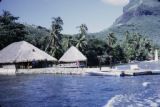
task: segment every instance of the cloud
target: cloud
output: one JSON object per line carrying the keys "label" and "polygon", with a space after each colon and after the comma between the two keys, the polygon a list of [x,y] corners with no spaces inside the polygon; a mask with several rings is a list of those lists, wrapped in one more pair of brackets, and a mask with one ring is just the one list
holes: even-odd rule
{"label": "cloud", "polygon": [[130,1],[128,0],[101,0],[102,2],[113,5],[117,6],[121,5],[125,5]]}

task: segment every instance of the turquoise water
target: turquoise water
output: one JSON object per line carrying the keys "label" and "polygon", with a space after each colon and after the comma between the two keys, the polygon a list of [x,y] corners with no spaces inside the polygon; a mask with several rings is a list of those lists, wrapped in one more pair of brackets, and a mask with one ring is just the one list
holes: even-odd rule
{"label": "turquoise water", "polygon": [[60,76],[62,75],[42,74],[37,75],[30,75],[8,76],[0,76],[0,105],[3,107],[104,107],[128,107],[126,106],[133,107],[156,107],[160,106],[160,75],[148,76],[126,77],[118,77],[96,76],[74,76],[66,75]]}

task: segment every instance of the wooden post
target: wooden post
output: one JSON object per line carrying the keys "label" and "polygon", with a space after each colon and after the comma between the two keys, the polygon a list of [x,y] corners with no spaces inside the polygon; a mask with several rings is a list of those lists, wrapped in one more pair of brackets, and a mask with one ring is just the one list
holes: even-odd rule
{"label": "wooden post", "polygon": [[108,56],[110,57],[110,68],[112,68],[112,56]]}
{"label": "wooden post", "polygon": [[99,65],[100,71],[101,69],[101,56],[98,56]]}

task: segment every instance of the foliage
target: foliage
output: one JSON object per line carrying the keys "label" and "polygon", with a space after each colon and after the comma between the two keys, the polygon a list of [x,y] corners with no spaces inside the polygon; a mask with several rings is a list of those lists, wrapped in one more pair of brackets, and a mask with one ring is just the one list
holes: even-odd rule
{"label": "foliage", "polygon": [[84,24],[80,24],[82,25],[78,26],[80,32],[78,36],[78,38],[77,36],[75,41],[76,43],[76,47],[80,50],[84,52],[87,45],[87,43],[86,38],[88,29],[86,25]]}
{"label": "foliage", "polygon": [[86,57],[87,55],[88,61],[88,65],[91,66],[95,66],[99,64],[99,61],[98,56],[100,56],[104,55],[107,47],[107,43],[106,45],[105,41],[97,39],[91,38],[93,39],[89,39],[88,42],[87,49],[85,53]]}
{"label": "foliage", "polygon": [[62,42],[62,47],[64,51],[68,51],[66,50],[68,49],[72,46],[75,45],[75,40],[72,35],[63,35]]}
{"label": "foliage", "polygon": [[43,27],[39,26],[31,25],[27,25],[26,23],[25,28],[25,29],[28,33],[28,34],[25,39],[28,43],[29,42],[39,48],[43,50],[45,50],[45,48],[48,43],[48,39],[50,35],[50,30],[47,29]]}
{"label": "foliage", "polygon": [[132,33],[131,35],[128,31],[125,36],[126,36],[126,39],[124,40],[123,47],[125,53],[126,61],[129,62],[131,60],[139,60],[141,61],[149,58],[149,53],[150,55],[153,48],[151,41],[149,41],[149,40],[145,38],[141,35],[137,33]]}
{"label": "foliage", "polygon": [[94,35],[88,34],[88,29],[86,25],[85,24],[81,24],[78,28],[79,29],[79,33],[75,35],[70,35],[60,34],[63,29],[63,21],[60,17],[54,18],[53,19],[51,28],[53,29],[49,30],[41,26],[37,26],[17,23],[18,17],[15,17],[8,12],[9,11],[4,11],[2,15],[0,17],[0,49],[4,48],[6,46],[11,43],[18,41],[24,40],[29,42],[41,49],[44,50],[51,55],[59,59],[72,45],[77,47],[83,54],[87,56],[89,66],[97,66],[101,61],[101,64],[105,65],[123,63],[129,62],[133,60],[137,60],[141,61],[151,59],[149,58],[154,56],[153,55],[154,50],[159,48],[159,46],[157,45],[153,45],[152,41],[151,41],[145,37],[145,36],[138,33],[134,33],[126,32],[123,36],[123,40],[121,41],[117,36],[115,33],[109,33],[104,37],[107,39],[97,39]]}
{"label": "foliage", "polygon": [[117,39],[114,34],[115,33],[109,33],[109,35],[107,37],[107,44],[110,48],[114,48],[116,44],[117,40]]}
{"label": "foliage", "polygon": [[16,22],[18,19],[19,18],[14,16],[8,11],[3,11],[3,13],[4,14],[0,15],[0,49],[1,49],[10,44],[11,43],[18,41],[20,41],[24,39],[27,33],[25,30],[25,26],[24,25],[17,22]]}
{"label": "foliage", "polygon": [[52,56],[59,57],[59,54],[61,54],[63,50],[62,50],[61,46],[62,48],[61,43],[61,37],[62,39],[61,35],[62,36],[61,32],[63,29],[62,24],[63,26],[63,20],[59,17],[55,18],[53,18],[52,25],[51,24],[52,29],[51,34],[49,38],[49,42],[47,46],[46,47],[45,51],[50,53]]}

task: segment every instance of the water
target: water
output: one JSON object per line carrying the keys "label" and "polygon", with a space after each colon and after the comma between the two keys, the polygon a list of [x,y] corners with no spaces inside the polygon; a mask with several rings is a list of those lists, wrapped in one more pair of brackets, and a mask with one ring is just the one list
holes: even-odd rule
{"label": "water", "polygon": [[129,77],[118,77],[96,76],[72,76],[66,75],[41,74],[36,75],[30,75],[8,76],[0,76],[0,105],[3,107],[151,107],[158,107],[160,104],[160,75]]}

